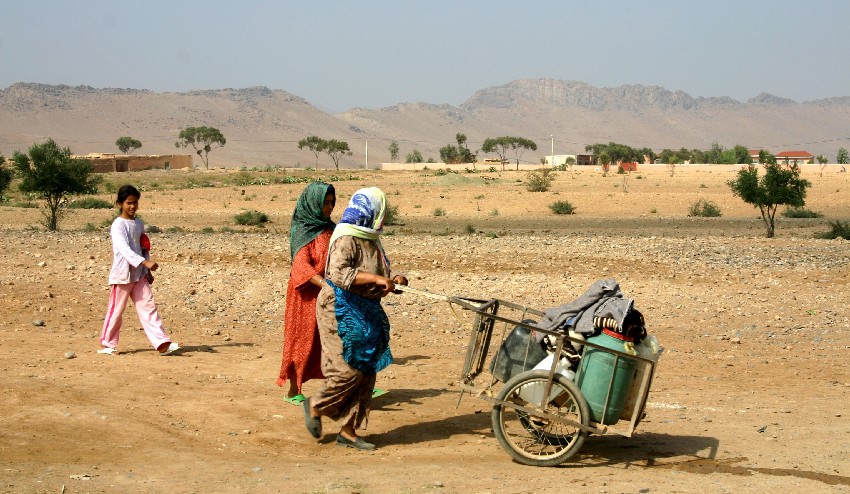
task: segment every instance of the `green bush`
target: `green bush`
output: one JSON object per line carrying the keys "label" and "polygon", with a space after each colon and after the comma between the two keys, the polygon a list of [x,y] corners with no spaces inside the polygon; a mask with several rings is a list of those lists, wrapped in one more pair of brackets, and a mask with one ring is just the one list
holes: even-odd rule
{"label": "green bush", "polygon": [[249,211],[245,211],[234,216],[234,220],[237,225],[259,226],[269,221],[268,216],[264,213],[254,210]]}
{"label": "green bush", "polygon": [[440,207],[438,207],[433,210],[433,216],[438,217],[446,216],[445,215],[446,213],[444,209]]}
{"label": "green bush", "polygon": [[551,186],[554,177],[550,175],[550,169],[544,169],[533,172],[529,172],[526,177],[526,189],[531,192],[543,192],[548,191]]}
{"label": "green bush", "polygon": [[86,197],[74,201],[67,204],[67,207],[73,209],[109,209],[113,207],[113,204],[108,201],[102,199],[90,197]]}
{"label": "green bush", "polygon": [[465,226],[464,231],[468,234],[474,234],[476,231],[475,227],[471,223],[467,223]]}
{"label": "green bush", "polygon": [[24,208],[38,208],[38,204],[29,201],[25,201],[23,202],[14,202],[9,204],[9,206],[13,207]]}
{"label": "green bush", "polygon": [[720,208],[711,202],[704,199],[701,199],[691,205],[689,209],[688,216],[697,217],[720,217],[721,213]]}
{"label": "green bush", "polygon": [[821,213],[816,212],[803,208],[787,208],[780,214],[783,216],[789,218],[819,218],[823,216]]}
{"label": "green bush", "polygon": [[203,227],[200,231],[200,233],[207,234],[211,234],[215,231],[213,227],[206,226],[208,227]]}
{"label": "green bush", "polygon": [[575,208],[570,202],[566,201],[557,201],[549,205],[549,207],[553,213],[557,214],[562,215],[574,214]]}
{"label": "green bush", "polygon": [[396,225],[400,224],[399,219],[398,206],[387,206],[385,216],[384,225]]}
{"label": "green bush", "polygon": [[823,232],[816,235],[817,238],[826,239],[831,239],[842,238],[846,240],[850,240],[850,222],[844,222],[837,220],[834,222],[830,222],[831,231]]}

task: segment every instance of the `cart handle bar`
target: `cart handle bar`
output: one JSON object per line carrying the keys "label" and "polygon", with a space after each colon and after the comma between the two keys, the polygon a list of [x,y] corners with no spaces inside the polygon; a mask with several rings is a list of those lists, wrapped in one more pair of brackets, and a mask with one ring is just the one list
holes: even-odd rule
{"label": "cart handle bar", "polygon": [[405,292],[438,300],[460,305],[469,310],[476,311],[479,307],[473,304],[473,302],[483,303],[484,301],[434,293],[429,291],[417,289],[406,285],[395,284],[396,291]]}

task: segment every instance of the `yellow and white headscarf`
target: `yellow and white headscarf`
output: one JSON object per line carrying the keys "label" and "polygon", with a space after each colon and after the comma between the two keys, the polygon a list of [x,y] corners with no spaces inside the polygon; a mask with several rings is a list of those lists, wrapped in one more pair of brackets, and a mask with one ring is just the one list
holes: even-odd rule
{"label": "yellow and white headscarf", "polygon": [[386,212],[386,196],[378,187],[370,187],[358,190],[354,193],[333,232],[330,242],[331,247],[337,238],[347,235],[376,242],[389,269],[389,262],[380,243],[380,236],[383,232],[383,228]]}

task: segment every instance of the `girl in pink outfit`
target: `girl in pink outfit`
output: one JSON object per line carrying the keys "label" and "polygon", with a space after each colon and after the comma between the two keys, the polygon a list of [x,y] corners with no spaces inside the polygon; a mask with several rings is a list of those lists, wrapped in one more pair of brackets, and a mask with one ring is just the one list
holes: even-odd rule
{"label": "girl in pink outfit", "polygon": [[103,347],[98,353],[105,354],[118,354],[117,348],[124,310],[128,299],[132,300],[145,333],[152,344],[162,355],[169,355],[181,348],[165,334],[162,321],[157,310],[150,285],[153,278],[150,272],[158,269],[158,264],[150,260],[148,250],[142,251],[141,240],[144,233],[144,223],[135,216],[141,194],[136,188],[130,185],[124,185],[118,191],[116,203],[120,209],[120,215],[113,221],[110,232],[113,254],[113,262],[109,277],[110,291],[108,306],[100,341]]}

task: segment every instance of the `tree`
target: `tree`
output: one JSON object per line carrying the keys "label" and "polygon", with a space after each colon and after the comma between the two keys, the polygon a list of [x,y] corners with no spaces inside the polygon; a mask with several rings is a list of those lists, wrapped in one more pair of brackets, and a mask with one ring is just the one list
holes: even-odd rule
{"label": "tree", "polygon": [[419,150],[414,149],[411,153],[409,153],[406,157],[405,163],[422,163],[424,160],[423,156]]}
{"label": "tree", "polygon": [[61,213],[60,208],[64,203],[68,195],[96,193],[102,177],[94,174],[92,165],[86,160],[71,157],[70,148],[61,149],[51,138],[47,142],[31,145],[28,156],[19,152],[14,153],[13,162],[22,180],[19,187],[22,192],[39,194],[47,203],[46,226],[51,232],[57,230]]}
{"label": "tree", "polygon": [[525,150],[537,150],[537,144],[533,141],[529,139],[521,137],[505,136],[494,138],[486,138],[480,150],[486,153],[496,153],[503,162],[507,160],[506,156],[508,149],[514,150],[517,166],[521,156]]}
{"label": "tree", "polygon": [[766,225],[768,238],[773,238],[775,233],[775,215],[779,205],[786,205],[797,208],[802,208],[805,204],[806,189],[811,185],[807,180],[800,178],[800,168],[797,164],[784,165],[773,163],[763,164],[765,174],[759,178],[757,166],[752,164],[738,171],[736,179],[727,182],[733,193],[747,203],[759,208],[762,218]]}
{"label": "tree", "polygon": [[179,148],[193,147],[198,155],[204,163],[206,169],[209,169],[208,154],[215,147],[223,147],[226,143],[226,139],[218,129],[211,127],[202,126],[200,127],[189,127],[180,131],[177,142],[175,142],[175,146]]}
{"label": "tree", "polygon": [[837,153],[836,160],[838,164],[846,164],[850,163],[850,156],[848,156],[848,150],[842,147],[843,148],[839,148]]}
{"label": "tree", "polygon": [[390,153],[390,157],[391,161],[395,162],[398,159],[399,155],[399,147],[398,143],[394,140],[390,142],[388,149]]}
{"label": "tree", "polygon": [[127,154],[132,153],[134,150],[142,147],[142,143],[138,140],[128,136],[124,136],[118,138],[115,143],[118,148],[122,153]]}
{"label": "tree", "polygon": [[518,165],[521,156],[525,150],[537,150],[537,144],[533,141],[529,139],[521,137],[514,137],[511,143],[511,148],[514,152],[516,159],[516,164]]}
{"label": "tree", "polygon": [[510,137],[498,137],[496,138],[486,138],[482,144],[481,151],[488,153],[496,153],[503,163],[507,160],[506,156],[507,150],[510,146]]}
{"label": "tree", "polygon": [[772,154],[764,150],[759,150],[759,162],[762,164],[775,164],[777,163],[775,155]]}
{"label": "tree", "polygon": [[298,149],[308,148],[312,152],[313,152],[316,158],[316,166],[318,169],[318,158],[320,153],[324,152],[325,146],[327,145],[327,141],[315,135],[311,135],[306,138],[302,139],[298,142]]}
{"label": "tree", "polygon": [[5,191],[11,183],[13,176],[12,170],[7,169],[4,165],[6,160],[4,156],[0,154],[0,197],[2,197]]}
{"label": "tree", "polygon": [[339,170],[339,159],[344,155],[352,155],[347,142],[334,139],[325,142],[323,149],[324,152],[330,156],[334,163],[336,170]]}

